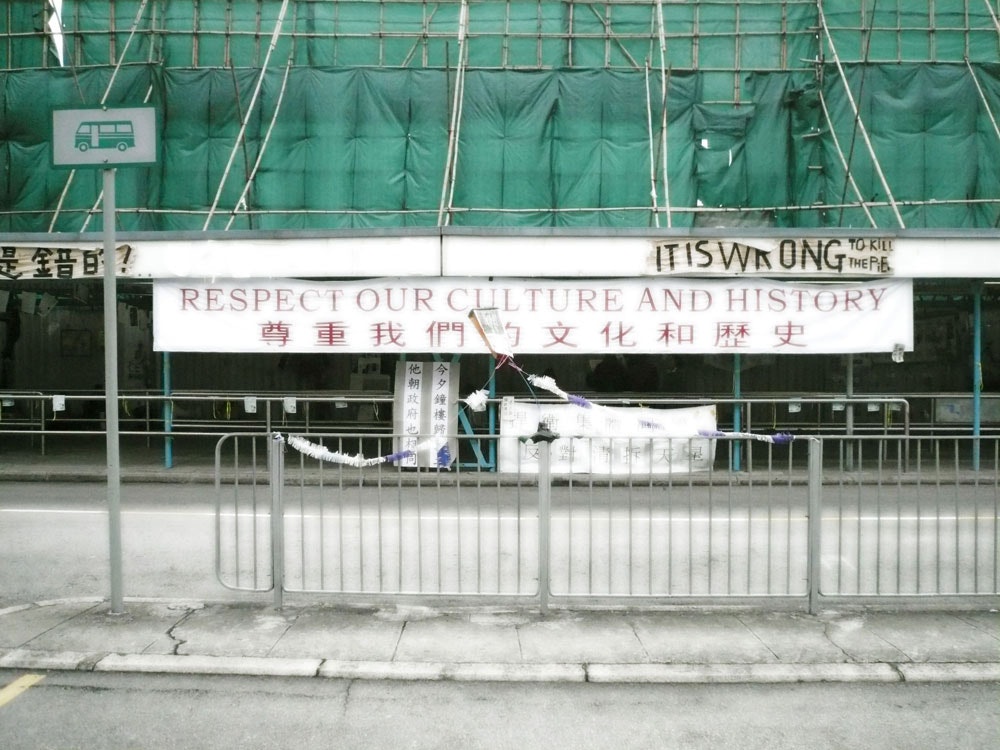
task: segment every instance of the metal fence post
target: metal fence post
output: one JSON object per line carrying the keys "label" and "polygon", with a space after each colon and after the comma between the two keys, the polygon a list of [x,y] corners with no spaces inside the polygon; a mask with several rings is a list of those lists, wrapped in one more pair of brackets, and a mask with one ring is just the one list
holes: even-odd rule
{"label": "metal fence post", "polygon": [[273,601],[276,609],[283,608],[284,573],[284,535],[283,512],[284,462],[285,443],[281,435],[276,433],[269,437],[268,448],[269,480],[271,491],[271,542]]}
{"label": "metal fence post", "polygon": [[538,579],[540,610],[543,615],[547,615],[550,590],[550,545],[551,523],[551,455],[550,451],[551,443],[557,436],[541,422],[536,433],[530,438],[539,447],[538,489],[539,493],[538,528]]}
{"label": "metal fence post", "polygon": [[808,608],[809,614],[815,614],[818,610],[818,601],[820,593],[822,525],[822,475],[823,441],[819,438],[810,438],[808,442],[808,497],[807,520],[807,564]]}

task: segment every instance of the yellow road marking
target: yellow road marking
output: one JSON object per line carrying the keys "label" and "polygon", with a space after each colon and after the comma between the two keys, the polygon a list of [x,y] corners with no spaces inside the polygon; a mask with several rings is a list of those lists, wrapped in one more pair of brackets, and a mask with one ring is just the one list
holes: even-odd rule
{"label": "yellow road marking", "polygon": [[42,680],[45,675],[35,674],[26,674],[15,680],[0,690],[0,707],[1,707],[12,701],[28,689]]}

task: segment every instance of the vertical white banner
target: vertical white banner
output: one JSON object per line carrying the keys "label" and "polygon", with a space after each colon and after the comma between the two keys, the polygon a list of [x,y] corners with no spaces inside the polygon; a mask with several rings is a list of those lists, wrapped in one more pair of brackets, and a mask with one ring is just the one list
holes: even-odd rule
{"label": "vertical white banner", "polygon": [[[457,454],[458,447],[457,440],[453,435],[457,416],[458,388],[458,365],[442,362],[405,361],[397,363],[395,383],[394,414],[394,430],[397,436],[394,448],[396,452],[415,450],[419,444],[430,438],[438,438],[448,444],[449,464]],[[436,451],[419,451],[414,455],[398,461],[399,466],[412,468],[425,467],[445,467],[438,464],[439,456]]]}
{"label": "vertical white banner", "polygon": [[[395,451],[399,452],[413,450],[420,440],[422,395],[424,376],[424,362],[401,362],[397,364],[394,412],[395,431],[397,435]],[[414,468],[418,466],[418,458],[415,454],[399,461],[398,466]]]}

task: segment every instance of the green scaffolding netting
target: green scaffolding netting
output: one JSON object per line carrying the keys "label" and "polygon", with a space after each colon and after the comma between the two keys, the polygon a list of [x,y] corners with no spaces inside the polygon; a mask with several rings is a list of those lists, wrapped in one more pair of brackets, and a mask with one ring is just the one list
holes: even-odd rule
{"label": "green scaffolding netting", "polygon": [[[795,227],[995,227],[1000,221],[998,3],[937,0],[931,4],[834,0],[651,2],[470,2],[466,28],[461,29],[462,3],[233,0],[65,0],[60,3],[9,3],[0,25],[0,232],[99,230],[99,174],[52,169],[49,135],[52,107],[151,104],[157,106],[161,139],[158,165],[118,171],[119,223],[124,230],[284,229],[434,226],[694,227],[756,224]],[[50,16],[58,6],[61,24],[56,34]]]}
{"label": "green scaffolding netting", "polygon": [[[213,228],[256,229],[435,225],[444,203],[451,224],[494,226],[651,226],[671,209],[672,226],[698,226],[706,209],[763,210],[773,224],[793,226],[870,226],[859,201],[867,202],[878,226],[894,227],[898,211],[907,227],[991,227],[997,220],[996,134],[988,110],[1000,110],[1000,66],[851,66],[844,71],[861,119],[836,75],[828,75],[822,92],[798,74],[760,74],[751,81],[755,107],[721,109],[704,104],[698,74],[672,75],[667,106],[667,180],[663,179],[662,101],[645,74],[608,71],[469,71],[465,77],[453,178],[446,178],[453,82],[443,70],[295,69],[265,72],[257,105],[247,112],[259,70],[161,70],[151,66],[123,68],[115,79],[111,103],[135,103],[149,90],[160,114],[161,156],[156,167],[121,170],[118,199],[123,227],[135,229],[188,229]],[[52,169],[49,141],[50,108],[79,94],[97,100],[107,88],[111,72],[95,68],[72,77],[67,71],[29,71],[0,73],[0,102],[5,113],[0,137],[4,179],[0,196],[4,231],[48,231],[79,231],[96,206],[100,180],[93,172]],[[831,119],[822,115],[821,96]]]}

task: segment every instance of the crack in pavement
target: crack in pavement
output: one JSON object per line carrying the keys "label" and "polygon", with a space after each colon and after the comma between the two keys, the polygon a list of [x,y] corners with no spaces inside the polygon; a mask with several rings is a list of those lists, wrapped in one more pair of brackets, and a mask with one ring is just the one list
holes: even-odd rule
{"label": "crack in pavement", "polygon": [[179,655],[179,648],[187,642],[187,639],[182,639],[174,634],[174,630],[183,624],[196,610],[189,607],[182,617],[175,622],[166,632],[166,636],[172,641],[173,645],[171,655]]}
{"label": "crack in pavement", "polygon": [[825,622],[823,625],[823,637],[840,652],[849,664],[856,661],[853,655],[847,651],[844,647],[835,641],[831,635],[830,628],[837,623],[832,622]]}

